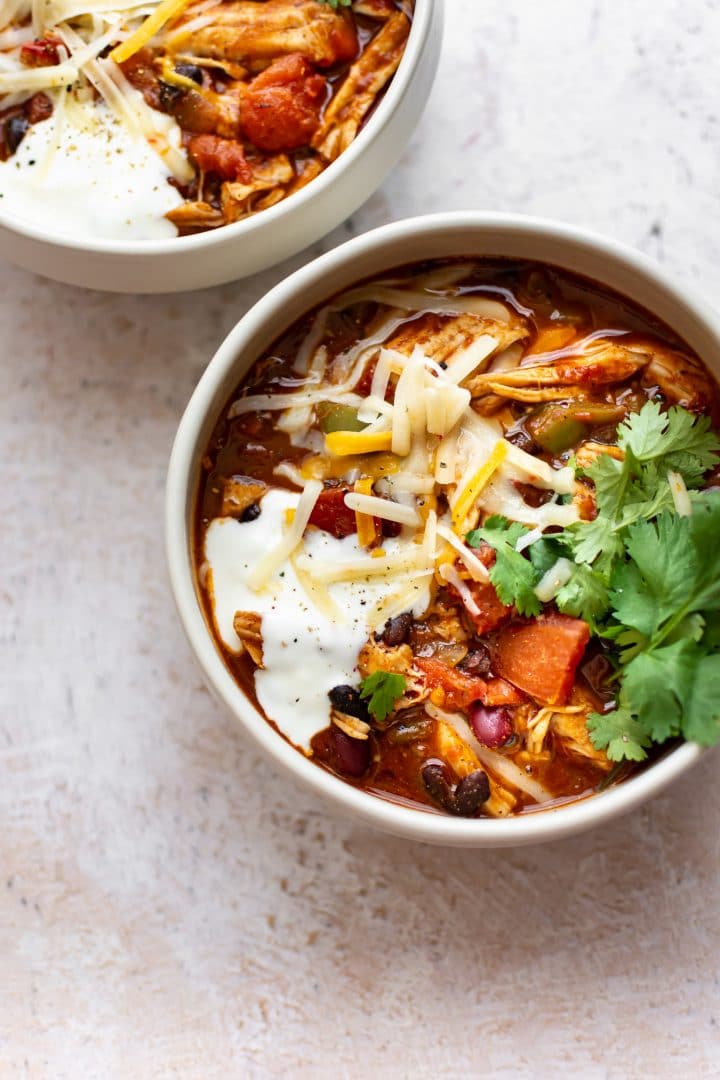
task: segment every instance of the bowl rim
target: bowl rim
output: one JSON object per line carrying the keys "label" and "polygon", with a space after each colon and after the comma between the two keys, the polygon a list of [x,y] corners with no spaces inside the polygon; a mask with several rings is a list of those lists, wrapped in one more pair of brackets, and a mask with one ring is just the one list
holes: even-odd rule
{"label": "bowl rim", "polygon": [[77,252],[146,258],[220,246],[235,238],[239,240],[275,223],[279,226],[289,216],[301,212],[308,203],[322,197],[326,189],[353,167],[357,160],[380,136],[408,89],[432,25],[435,8],[443,0],[416,0],[409,36],[400,63],[375,111],[350,145],[311,182],[290,197],[259,213],[237,222],[194,235],[169,237],[161,240],[144,240],[126,241],[66,236],[62,234],[48,235],[46,231],[32,222],[16,218],[0,206],[0,227],[32,240],[58,248]]}
{"label": "bowl rim", "polygon": [[208,627],[197,595],[188,544],[187,507],[194,502],[197,458],[193,450],[218,388],[231,371],[244,341],[263,331],[288,301],[319,283],[332,280],[333,271],[364,255],[420,233],[431,241],[438,232],[460,226],[476,233],[481,230],[500,236],[507,230],[535,241],[545,239],[607,258],[616,272],[621,265],[684,307],[720,345],[720,315],[693,290],[690,300],[661,265],[623,243],[583,228],[536,217],[492,212],[454,211],[410,218],[384,225],[354,238],[301,267],[266,293],[233,327],[202,374],[180,422],[169,459],[165,504],[166,554],[171,585],[181,623],[208,682],[224,704],[275,763],[340,810],[382,830],[408,838],[452,846],[495,847],[541,842],[568,836],[619,816],[655,795],[699,760],[706,751],[695,743],[686,742],[670,750],[637,775],[604,792],[550,808],[504,819],[461,819],[404,806],[363,791],[318,766],[277,733],[251,703],[229,673]]}

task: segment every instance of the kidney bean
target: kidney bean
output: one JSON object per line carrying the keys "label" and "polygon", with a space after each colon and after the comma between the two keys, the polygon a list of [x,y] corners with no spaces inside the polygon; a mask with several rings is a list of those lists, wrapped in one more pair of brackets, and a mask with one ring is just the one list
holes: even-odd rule
{"label": "kidney bean", "polygon": [[473,731],[481,744],[490,748],[497,748],[506,744],[513,735],[512,714],[511,710],[505,706],[493,707],[487,707],[477,700],[469,708],[469,718]]}
{"label": "kidney bean", "polygon": [[339,770],[350,776],[361,777],[367,770],[370,764],[371,756],[371,748],[369,740],[361,740],[351,738],[338,728],[333,727],[330,735],[335,753]]}
{"label": "kidney bean", "polygon": [[413,616],[409,613],[404,613],[387,621],[382,632],[382,641],[387,645],[392,647],[401,645],[405,643],[407,639],[413,623]]}

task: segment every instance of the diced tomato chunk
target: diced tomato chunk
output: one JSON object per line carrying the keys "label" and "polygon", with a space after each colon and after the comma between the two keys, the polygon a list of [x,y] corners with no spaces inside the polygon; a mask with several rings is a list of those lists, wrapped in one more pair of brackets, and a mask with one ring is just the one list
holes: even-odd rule
{"label": "diced tomato chunk", "polygon": [[[348,508],[344,502],[345,495],[351,490],[346,484],[327,488],[321,493],[308,522],[340,539],[357,532],[355,511]],[[402,527],[397,523],[375,518],[376,532],[383,537],[396,537],[400,532]]]}
{"label": "diced tomato chunk", "polygon": [[349,489],[343,486],[338,486],[325,489],[319,496],[309,519],[309,523],[329,533],[339,539],[349,536],[357,531],[355,512],[345,505],[344,499]]}
{"label": "diced tomato chunk", "polygon": [[317,74],[307,60],[298,54],[291,54],[275,61],[251,82],[243,98],[240,125],[243,135],[258,148],[267,151],[291,150],[308,145],[319,125],[321,109],[326,99],[326,79],[321,75]]}
{"label": "diced tomato chunk", "polygon": [[516,689],[501,679],[491,679],[487,681],[481,678],[469,675],[433,657],[416,657],[414,663],[425,675],[427,685],[433,688],[440,687],[445,693],[445,707],[449,710],[466,711],[474,701],[479,701],[488,706],[519,704],[525,699]]}
{"label": "diced tomato chunk", "polygon": [[508,620],[513,610],[512,606],[507,606],[500,601],[495,588],[491,582],[482,583],[474,582],[467,582],[479,612],[478,616],[468,612],[469,617],[473,623],[478,635],[486,634],[496,629]]}
{"label": "diced tomato chunk", "polygon": [[243,146],[237,141],[210,134],[200,134],[190,138],[188,142],[188,154],[201,171],[214,174],[223,180],[249,182],[252,177],[252,172],[245,158]]}
{"label": "diced tomato chunk", "polygon": [[502,678],[497,677],[487,680],[485,694],[481,699],[483,704],[489,707],[494,707],[506,705],[515,705],[523,703],[526,699],[524,695],[514,686]]}
{"label": "diced tomato chunk", "polygon": [[160,98],[160,81],[154,63],[154,54],[150,48],[146,47],[139,50],[120,65],[124,75],[133,86],[141,92],[147,103],[151,108],[159,109],[161,105]]}
{"label": "diced tomato chunk", "polygon": [[523,624],[506,626],[500,633],[497,644],[495,662],[497,669],[502,676],[534,698],[548,704],[561,705],[566,702],[574,683],[575,673],[589,640],[590,634],[588,625],[582,620],[559,614],[542,615]]}
{"label": "diced tomato chunk", "polygon": [[59,61],[58,47],[61,43],[58,38],[48,37],[33,40],[22,45],[20,52],[20,60],[23,65],[30,67],[37,67],[57,65]]}

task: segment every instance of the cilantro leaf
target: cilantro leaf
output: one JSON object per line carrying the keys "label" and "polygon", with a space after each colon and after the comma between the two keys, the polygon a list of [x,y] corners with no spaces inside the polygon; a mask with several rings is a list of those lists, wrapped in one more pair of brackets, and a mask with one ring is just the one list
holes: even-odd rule
{"label": "cilantro leaf", "polygon": [[555,597],[555,602],[559,610],[563,613],[584,619],[590,626],[592,631],[597,631],[599,621],[607,612],[609,605],[609,598],[607,585],[602,576],[585,565],[579,565],[568,582],[559,591]]}
{"label": "cilantro leaf", "polygon": [[466,542],[472,547],[479,547],[483,541],[491,546],[496,554],[496,561],[489,571],[489,577],[502,603],[515,606],[520,614],[530,616],[539,614],[542,606],[534,591],[540,576],[531,562],[515,549],[517,542],[528,530],[521,523],[511,522],[499,515],[492,515],[482,527],[473,531],[466,536]]}
{"label": "cilantro leaf", "polygon": [[353,0],[319,0],[319,2],[325,3],[334,10],[336,10],[340,7],[350,7]]}
{"label": "cilantro leaf", "polygon": [[646,756],[646,749],[652,742],[643,724],[638,721],[628,708],[622,706],[609,713],[603,714],[592,713],[587,717],[587,724],[591,741],[597,749],[605,750],[610,761],[620,761],[624,759],[641,762]]}
{"label": "cilantro leaf", "polygon": [[679,472],[690,489],[700,483],[706,471],[718,462],[720,442],[707,417],[695,415],[677,406],[663,412],[658,402],[648,402],[639,412],[632,415],[618,427],[618,444],[625,457],[620,461],[608,454],[601,454],[584,473],[594,482],[598,514],[594,521],[574,524],[565,534],[576,561],[590,565],[607,576],[623,554],[625,530],[637,522],[652,519],[666,510],[675,510],[667,475],[670,470]]}
{"label": "cilantro leaf", "polygon": [[360,697],[368,701],[368,709],[377,722],[382,723],[393,710],[395,703],[403,694],[407,685],[405,677],[400,674],[383,671],[377,671],[360,682]]}
{"label": "cilantro leaf", "polygon": [[658,474],[666,474],[669,469],[680,472],[688,486],[695,486],[701,482],[705,472],[718,462],[717,455],[720,450],[720,441],[713,430],[708,416],[698,416],[676,406],[663,413],[658,402],[648,402],[639,413],[631,415],[618,429],[618,443],[626,452],[630,451],[637,462],[643,463],[652,461]]}
{"label": "cilantro leaf", "polygon": [[684,702],[684,719],[682,731],[686,738],[695,741],[704,746],[714,745],[720,738],[720,654],[715,652],[708,655],[700,655]]}
{"label": "cilantro leaf", "polygon": [[612,577],[611,601],[617,621],[637,630],[649,640],[656,635],[662,623],[685,604],[695,575],[694,552],[690,540],[689,519],[665,512],[653,522],[647,521],[634,524],[627,530],[626,551],[629,561],[618,565]]}
{"label": "cilantro leaf", "polygon": [[680,732],[683,719],[683,703],[697,663],[698,651],[691,641],[681,641],[674,644],[640,653],[629,662],[623,670],[622,689],[622,701],[641,722],[653,741],[662,742]]}

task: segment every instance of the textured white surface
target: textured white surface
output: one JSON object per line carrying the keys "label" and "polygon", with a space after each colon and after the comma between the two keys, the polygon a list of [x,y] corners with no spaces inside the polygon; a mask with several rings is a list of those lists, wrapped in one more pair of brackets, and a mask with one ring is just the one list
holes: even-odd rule
{"label": "textured white surface", "polygon": [[[402,1077],[714,1077],[720,1074],[719,958],[720,795],[715,754],[641,814],[575,840],[535,849],[471,854],[412,846],[336,820],[259,760],[204,689],[175,619],[162,561],[161,514],[165,464],[176,422],[206,360],[245,307],[309,253],[250,282],[177,298],[133,298],[81,293],[2,266],[2,585],[3,674],[0,689],[0,956],[0,1076],[49,1078]],[[692,288],[720,291],[719,3],[715,0],[609,0],[601,3],[449,0],[444,59],[429,109],[396,173],[355,218],[316,248],[321,251],[350,234],[412,212],[483,206],[550,215],[610,232],[665,261]]]}

